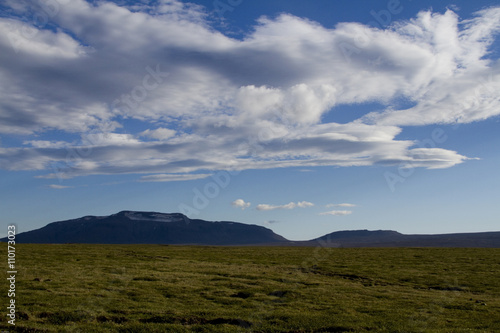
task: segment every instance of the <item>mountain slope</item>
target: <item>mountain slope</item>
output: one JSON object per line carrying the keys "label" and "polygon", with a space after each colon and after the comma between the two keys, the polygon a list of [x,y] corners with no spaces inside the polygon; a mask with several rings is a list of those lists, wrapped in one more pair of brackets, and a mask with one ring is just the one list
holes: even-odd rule
{"label": "mountain slope", "polygon": [[123,211],[119,213],[104,217],[88,216],[76,219],[51,223],[44,227],[39,229],[18,234],[15,242],[24,243],[68,243],[123,244],[193,244],[216,245],[237,245],[264,244],[287,242],[287,240],[264,227],[233,222],[212,222],[195,219],[190,219],[181,214],[166,214],[151,212],[141,212]]}

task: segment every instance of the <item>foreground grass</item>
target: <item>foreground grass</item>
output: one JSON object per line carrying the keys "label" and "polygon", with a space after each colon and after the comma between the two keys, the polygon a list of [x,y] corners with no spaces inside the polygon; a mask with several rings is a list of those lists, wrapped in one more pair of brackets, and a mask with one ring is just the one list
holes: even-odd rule
{"label": "foreground grass", "polygon": [[[17,244],[17,323],[15,329],[9,325],[3,309],[0,324],[0,330],[27,332],[500,332],[500,249],[344,249],[276,247],[217,247],[130,245],[41,245]],[[6,280],[2,278],[1,307],[5,309],[8,301]],[[1,243],[1,255],[6,260],[6,243]]]}

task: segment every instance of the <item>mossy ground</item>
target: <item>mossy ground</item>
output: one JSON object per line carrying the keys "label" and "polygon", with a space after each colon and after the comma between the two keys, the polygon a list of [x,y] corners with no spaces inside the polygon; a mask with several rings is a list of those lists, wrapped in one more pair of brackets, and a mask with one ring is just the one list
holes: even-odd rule
{"label": "mossy ground", "polygon": [[[500,332],[500,249],[432,249],[428,248],[360,249],[287,247],[220,247],[141,245],[48,245],[18,244],[16,248],[17,279],[16,284],[17,319],[15,328],[7,324],[6,309],[0,321],[0,330],[27,332]],[[1,295],[2,309],[8,305],[7,283],[3,278]],[[7,259],[7,246],[4,242],[0,253]]]}

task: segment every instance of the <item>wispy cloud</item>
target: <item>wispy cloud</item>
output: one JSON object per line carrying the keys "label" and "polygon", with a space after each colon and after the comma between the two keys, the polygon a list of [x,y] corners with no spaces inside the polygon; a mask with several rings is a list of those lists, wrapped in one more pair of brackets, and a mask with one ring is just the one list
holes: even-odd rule
{"label": "wispy cloud", "polygon": [[[199,179],[197,173],[230,168],[236,170],[287,167],[394,165],[408,164],[413,167],[446,168],[466,161],[467,157],[453,150],[417,147],[414,141],[397,139],[403,125],[467,123],[500,115],[500,66],[488,57],[500,27],[500,6],[478,11],[473,18],[462,21],[451,9],[444,13],[422,12],[413,19],[396,23],[388,29],[377,29],[357,23],[343,23],[331,28],[289,14],[260,19],[254,30],[241,39],[230,38],[212,27],[205,8],[175,0],[148,5],[120,6],[114,2],[66,1],[44,27],[36,27],[24,22],[30,11],[43,6],[43,0],[34,0],[5,13],[17,13],[0,17],[0,72],[0,134],[26,134],[28,147],[0,147],[0,168],[10,170],[46,170],[49,178],[67,178],[99,174],[151,174],[140,181],[165,181]],[[373,102],[380,102],[383,107],[347,124],[323,123],[324,115],[339,106]],[[52,140],[43,136],[53,130],[62,131],[72,139],[67,142]],[[135,132],[119,122],[123,118],[142,122],[141,131]],[[356,47],[356,51],[346,55],[341,46]],[[291,208],[268,205],[261,205],[262,210]],[[400,105],[402,99],[412,101],[414,106]],[[83,137],[81,142],[73,142],[74,135]],[[192,174],[194,178],[168,174]],[[23,31],[33,31],[29,37]]]}
{"label": "wispy cloud", "polygon": [[333,210],[331,211],[319,213],[319,215],[324,216],[329,216],[327,215],[334,216],[343,216],[352,214],[352,211],[342,210]]}
{"label": "wispy cloud", "polygon": [[73,188],[73,186],[66,186],[53,184],[47,186],[53,189],[58,189],[58,190],[62,189]]}
{"label": "wispy cloud", "polygon": [[330,208],[333,207],[356,207],[356,205],[355,204],[347,203],[342,203],[338,204],[329,204],[324,207]]}
{"label": "wispy cloud", "polygon": [[63,148],[71,145],[70,143],[63,141],[57,141],[37,140],[32,140],[28,141],[24,141],[23,144],[25,145],[29,145],[36,148]]}
{"label": "wispy cloud", "polygon": [[256,209],[262,211],[278,210],[283,209],[293,209],[298,207],[299,208],[305,208],[314,206],[314,204],[306,201],[301,201],[303,202],[296,202],[298,203],[291,202],[287,204],[281,205],[260,204],[256,206]]}
{"label": "wispy cloud", "polygon": [[194,180],[206,178],[212,175],[210,174],[154,174],[156,175],[152,175],[142,176],[140,179],[141,182],[162,182],[183,181]]}
{"label": "wispy cloud", "polygon": [[233,207],[241,208],[243,210],[250,207],[252,203],[246,202],[242,199],[237,199],[231,203]]}

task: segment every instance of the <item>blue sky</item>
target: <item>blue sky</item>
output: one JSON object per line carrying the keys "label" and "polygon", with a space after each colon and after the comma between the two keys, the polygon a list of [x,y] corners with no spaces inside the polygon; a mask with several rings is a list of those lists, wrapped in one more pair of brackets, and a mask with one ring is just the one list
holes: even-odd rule
{"label": "blue sky", "polygon": [[17,223],[19,232],[35,229],[54,221],[89,215],[108,215],[123,210],[177,212],[207,220],[231,220],[265,226],[292,240],[309,239],[342,229],[390,229],[405,233],[448,233],[498,230],[500,187],[499,167],[500,61],[500,7],[496,1],[264,1],[234,0],[206,1],[96,1],[70,0],[24,1],[4,0],[0,5],[0,199],[2,225]]}

